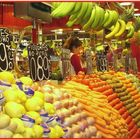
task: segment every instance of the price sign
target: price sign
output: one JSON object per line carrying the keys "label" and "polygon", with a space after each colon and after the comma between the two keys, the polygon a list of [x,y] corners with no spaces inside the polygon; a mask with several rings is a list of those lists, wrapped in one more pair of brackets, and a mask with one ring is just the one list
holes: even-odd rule
{"label": "price sign", "polygon": [[35,81],[48,80],[50,76],[50,59],[48,53],[48,49],[47,47],[43,47],[32,45],[28,47],[29,64],[30,73],[30,77]]}
{"label": "price sign", "polygon": [[4,28],[0,28],[0,71],[12,70],[14,68],[13,57],[13,52],[10,45],[11,45],[12,38],[12,34],[10,33],[8,29]]}
{"label": "price sign", "polygon": [[87,74],[89,74],[93,73],[93,63],[92,54],[90,49],[87,49],[85,52],[86,58],[87,70]]}
{"label": "price sign", "polygon": [[66,49],[62,49],[62,66],[63,78],[64,78],[70,75],[71,73],[71,68],[70,55],[70,50]]}
{"label": "price sign", "polygon": [[130,55],[126,54],[125,59],[125,72],[128,73],[129,69],[129,56]]}
{"label": "price sign", "polygon": [[106,56],[104,53],[98,53],[97,52],[96,57],[97,71],[104,71],[108,70],[108,64]]}

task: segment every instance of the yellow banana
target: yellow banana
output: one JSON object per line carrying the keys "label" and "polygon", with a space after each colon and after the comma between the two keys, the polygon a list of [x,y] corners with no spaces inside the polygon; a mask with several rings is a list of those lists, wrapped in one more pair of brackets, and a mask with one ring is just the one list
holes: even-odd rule
{"label": "yellow banana", "polygon": [[73,9],[71,14],[73,14],[79,12],[81,8],[82,4],[82,2],[75,2],[75,6],[74,9]]}
{"label": "yellow banana", "polygon": [[118,32],[120,28],[120,23],[118,21],[110,33],[105,36],[106,39],[108,39],[112,37],[117,33],[118,33]]}
{"label": "yellow banana", "polygon": [[119,32],[115,34],[115,37],[117,37],[121,36],[124,32],[126,28],[126,25],[124,21],[120,19],[118,19],[118,21],[120,24],[120,28]]}

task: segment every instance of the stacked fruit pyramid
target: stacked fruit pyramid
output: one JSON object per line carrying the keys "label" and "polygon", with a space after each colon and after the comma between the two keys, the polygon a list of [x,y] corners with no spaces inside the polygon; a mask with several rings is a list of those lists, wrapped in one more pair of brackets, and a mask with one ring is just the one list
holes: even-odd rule
{"label": "stacked fruit pyramid", "polygon": [[[108,32],[105,37],[106,39],[117,38],[121,37],[122,36],[126,38],[131,38],[134,34],[135,28],[133,24],[129,22],[127,22],[120,16],[116,10],[104,9],[102,8],[100,4],[93,2],[52,2],[52,14],[51,12],[52,17],[57,18],[59,18],[69,16],[68,22],[65,24],[69,27],[73,27],[71,26],[79,24],[84,30],[94,30],[98,31],[103,29],[107,29],[108,31]],[[134,8],[130,8],[128,13],[127,17],[132,16]]]}
{"label": "stacked fruit pyramid", "polygon": [[72,81],[68,81],[70,82],[66,82],[63,87],[64,88],[71,93],[72,96],[78,99],[79,102],[82,103],[83,106],[86,113],[90,116],[95,118],[95,125],[96,127],[99,131],[102,134],[103,138],[126,138],[128,137],[128,133],[127,126],[125,123],[125,122],[121,116],[119,115],[118,111],[112,108],[108,103],[106,96],[101,93],[97,92],[94,92],[89,89],[88,86],[85,86],[79,83],[74,82]]}
{"label": "stacked fruit pyramid", "polygon": [[[140,136],[139,125],[139,113],[140,115],[139,106],[139,94],[138,92],[132,83],[130,83],[130,80],[126,80],[124,76],[122,76],[122,72],[120,77],[120,73],[116,73],[112,71],[111,72],[107,72],[101,73],[103,72],[97,72],[99,73],[89,75],[85,75],[81,72],[76,76],[69,77],[68,81],[69,80],[70,80],[81,83],[87,85],[88,85],[88,87],[94,91],[96,91],[100,92],[105,95],[106,95],[109,103],[114,109],[118,110],[120,114],[125,120],[127,125],[128,125],[129,135],[130,138],[137,138]],[[120,79],[125,79],[125,82],[129,82],[129,83],[125,84],[127,83],[120,82]]]}
{"label": "stacked fruit pyramid", "polygon": [[4,71],[6,72],[0,72],[0,97],[1,95],[0,102],[0,108],[1,106],[0,115],[0,138],[39,138],[43,137],[54,138],[59,138],[64,136],[65,132],[65,128],[62,127],[62,123],[59,121],[59,117],[56,114],[56,110],[53,104],[48,103],[46,100],[45,94],[42,93],[36,90],[36,91],[31,88],[31,87],[35,88],[36,84],[34,85],[33,81],[28,77],[22,77],[19,79],[15,79],[12,73],[8,72]]}
{"label": "stacked fruit pyramid", "polygon": [[[138,105],[132,97],[133,92],[138,95],[139,95],[137,90],[135,88],[130,82],[130,80],[124,78],[126,77],[122,77],[118,74],[120,73],[114,73],[113,75],[107,74],[105,74],[101,76],[100,75],[101,79],[105,80],[112,86],[113,90],[116,94],[116,97],[119,97],[117,98],[111,98],[114,99],[111,104],[113,107],[117,109],[125,120],[128,125],[129,133],[129,137],[132,138],[130,137],[136,138],[134,137],[139,137],[139,128],[138,130],[139,124],[136,122],[139,122],[139,120],[135,121],[135,117],[139,118],[138,117],[140,113],[138,106]],[[114,93],[110,95],[109,94],[108,98],[112,96]],[[126,80],[125,81],[123,84],[122,79]],[[134,87],[129,87],[132,86]],[[130,88],[132,89],[129,89]]]}
{"label": "stacked fruit pyramid", "polygon": [[103,137],[99,131],[97,129],[94,123],[95,123],[95,121],[94,117],[90,117],[89,115],[85,113],[82,106],[78,101],[78,100],[73,98],[68,92],[66,89],[58,87],[57,89],[56,86],[56,85],[49,84],[48,81],[46,85],[46,83],[42,84],[44,85],[40,90],[44,93],[45,93],[49,95],[45,97],[48,97],[47,101],[55,106],[56,110],[56,113],[60,118],[64,127],[67,129],[67,133],[64,136],[64,138],[101,138]]}
{"label": "stacked fruit pyramid", "polygon": [[1,91],[0,106],[2,110],[0,112],[0,122],[2,122],[0,125],[0,137],[3,138],[42,138],[40,137],[49,138],[101,138],[103,137],[94,124],[95,121],[94,118],[85,113],[81,104],[75,99],[71,97],[71,96],[66,90],[58,88],[50,84],[45,81],[36,83],[32,81],[29,77],[22,77],[19,79],[15,79],[12,73],[8,72],[0,72],[0,89]]}

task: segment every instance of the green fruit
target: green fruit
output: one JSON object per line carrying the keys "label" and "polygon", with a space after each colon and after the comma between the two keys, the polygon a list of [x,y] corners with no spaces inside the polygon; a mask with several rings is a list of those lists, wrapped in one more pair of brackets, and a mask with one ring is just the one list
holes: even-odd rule
{"label": "green fruit", "polygon": [[135,111],[135,112],[131,114],[133,118],[136,118],[137,115],[140,114],[140,111],[139,110]]}
{"label": "green fruit", "polygon": [[140,113],[135,119],[134,117],[135,122],[138,123],[140,122]]}
{"label": "green fruit", "polygon": [[134,107],[130,109],[127,111],[131,114],[135,112],[135,111],[139,109],[136,107]]}

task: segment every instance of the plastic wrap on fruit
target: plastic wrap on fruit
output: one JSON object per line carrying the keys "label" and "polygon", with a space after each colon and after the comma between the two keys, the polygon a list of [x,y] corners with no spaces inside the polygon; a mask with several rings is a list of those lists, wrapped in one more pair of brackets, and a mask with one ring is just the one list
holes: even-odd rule
{"label": "plastic wrap on fruit", "polygon": [[48,126],[52,127],[56,125],[58,125],[58,123],[55,118],[54,116],[49,116],[49,119],[45,122],[49,125]]}
{"label": "plastic wrap on fruit", "polygon": [[24,86],[22,82],[19,81],[15,83],[18,85],[19,89],[23,91],[28,97],[30,97],[34,95],[34,91],[30,88],[26,86]]}
{"label": "plastic wrap on fruit", "polygon": [[48,114],[45,110],[41,110],[40,113],[39,113],[43,121],[44,122],[45,122],[49,119],[49,115]]}
{"label": "plastic wrap on fruit", "polygon": [[5,101],[5,99],[3,95],[3,91],[1,89],[0,92],[0,107]]}
{"label": "plastic wrap on fruit", "polygon": [[35,120],[30,117],[26,115],[22,115],[21,119],[26,127],[31,127],[35,124]]}
{"label": "plastic wrap on fruit", "polygon": [[49,138],[48,137],[49,132],[50,134],[50,129],[48,125],[46,124],[48,123],[44,123],[40,125],[42,126],[44,130],[43,133],[43,137]]}

